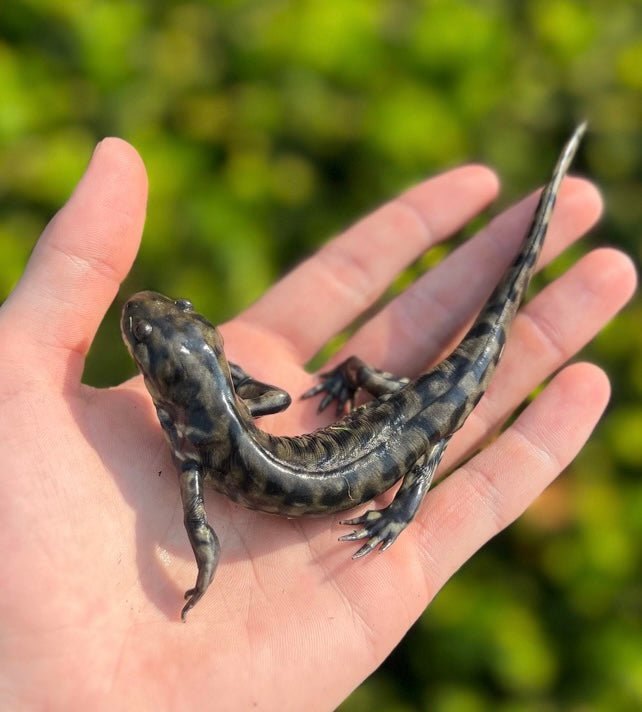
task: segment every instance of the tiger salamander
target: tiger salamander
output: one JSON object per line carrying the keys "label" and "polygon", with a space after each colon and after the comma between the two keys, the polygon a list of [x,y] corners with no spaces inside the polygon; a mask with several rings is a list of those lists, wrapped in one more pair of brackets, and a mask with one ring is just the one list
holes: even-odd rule
{"label": "tiger salamander", "polygon": [[226,359],[220,334],[186,299],[173,299],[148,291],[138,292],[124,304],[120,326],[124,341],[144,378],[172,453],[178,475],[186,528],[198,568],[195,586],[186,592],[182,618],[201,599],[213,578],[220,552],[219,540],[208,522],[204,504],[203,487],[206,483],[243,507],[291,517],[328,514],[351,509],[378,496],[399,480],[403,481],[390,505],[342,522],[357,528],[340,539],[347,541],[367,540],[353,557],[389,547],[415,516],[451,436],[460,428],[485,391],[503,351],[508,330],[527,287],[544,239],[560,185],[585,130],[585,124],[578,127],[562,152],[549,183],[545,186],[521,249],[460,344],[441,364],[412,381],[372,368],[353,355],[323,377],[320,383],[304,394],[304,398],[323,394],[320,410],[335,400],[340,411],[353,402],[356,390],[364,388],[374,399],[346,414],[337,423],[297,437],[276,437],[257,428],[254,418],[284,410],[291,403],[287,392],[256,380]]}

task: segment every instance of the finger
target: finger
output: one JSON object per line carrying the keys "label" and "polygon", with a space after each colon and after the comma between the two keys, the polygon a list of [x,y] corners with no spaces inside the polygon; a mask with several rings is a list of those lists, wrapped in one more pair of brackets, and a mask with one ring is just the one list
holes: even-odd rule
{"label": "finger", "polygon": [[382,207],[330,242],[289,274],[241,316],[242,321],[249,321],[275,332],[290,342],[303,361],[307,360],[329,339],[350,323],[379,297],[398,273],[419,255],[463,226],[495,197],[497,190],[497,179],[489,169],[479,166],[466,166],[424,182]]}
{"label": "finger", "polygon": [[521,514],[527,507],[572,460],[586,441],[607,404],[609,393],[608,380],[602,371],[593,365],[584,363],[572,365],[560,373],[520,416],[515,423],[487,448],[441,483],[429,494],[414,527],[410,527],[430,590],[434,593],[477,549]]}
{"label": "finger", "polygon": [[50,370],[66,361],[68,351],[76,352],[82,361],[107,308],[113,299],[136,254],[143,226],[147,191],[145,171],[140,158],[133,148],[119,139],[104,139],[96,148],[86,171],[67,203],[50,222],[35,247],[23,276],[3,307],[3,328],[10,322],[17,326],[13,332],[37,347],[36,351],[49,365]]}
{"label": "finger", "polygon": [[540,384],[590,341],[598,332],[625,304],[635,291],[636,273],[633,263],[627,256],[615,250],[606,248],[593,251],[540,293],[517,314],[503,357],[485,395],[468,419],[464,427],[453,439],[444,459],[444,469],[447,470],[475,449],[502,424],[520,403]]}
{"label": "finger", "polygon": [[[427,363],[437,362],[450,352],[499,279],[521,244],[534,213],[539,194],[533,194],[497,217],[476,236],[465,243],[395,299],[356,333],[352,337],[332,360],[338,362],[356,353],[374,366],[396,373],[410,375],[425,369]],[[568,178],[563,183],[539,263],[540,268],[588,230],[599,217],[602,206],[601,197],[593,185],[584,180]]]}

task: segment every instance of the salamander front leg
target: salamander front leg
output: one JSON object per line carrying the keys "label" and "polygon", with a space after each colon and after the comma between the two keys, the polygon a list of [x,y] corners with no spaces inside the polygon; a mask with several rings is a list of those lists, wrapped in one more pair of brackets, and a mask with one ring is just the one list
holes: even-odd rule
{"label": "salamander front leg", "polygon": [[291,398],[287,392],[275,386],[258,381],[245,372],[240,366],[230,363],[230,370],[235,390],[238,396],[242,398],[251,415],[255,418],[284,411],[290,404]]}
{"label": "salamander front leg", "polygon": [[187,601],[181,612],[181,617],[184,622],[186,614],[202,597],[211,583],[219,560],[220,546],[218,538],[208,523],[204,505],[202,490],[202,475],[196,463],[185,463],[182,468],[179,477],[180,490],[184,514],[184,523],[194,554],[198,568],[198,573],[195,587],[188,590],[185,594]]}
{"label": "salamander front leg", "polygon": [[398,391],[411,381],[407,378],[401,378],[389,373],[370,366],[355,356],[351,356],[332,370],[324,373],[320,374],[321,382],[302,394],[303,399],[312,397],[320,393],[325,393],[318,406],[318,412],[322,411],[335,399],[337,404],[336,412],[341,415],[347,403],[353,408],[357,391],[362,388],[373,396],[380,398]]}
{"label": "salamander front leg", "polygon": [[405,476],[402,484],[390,505],[380,510],[370,510],[361,516],[340,522],[347,525],[363,525],[361,529],[341,537],[339,541],[353,541],[365,539],[369,540],[353,555],[353,559],[359,558],[371,552],[381,543],[381,552],[389,547],[412,520],[416,514],[420,505],[432,482],[435,472],[450,438],[445,438],[436,444],[422,460],[414,466]]}

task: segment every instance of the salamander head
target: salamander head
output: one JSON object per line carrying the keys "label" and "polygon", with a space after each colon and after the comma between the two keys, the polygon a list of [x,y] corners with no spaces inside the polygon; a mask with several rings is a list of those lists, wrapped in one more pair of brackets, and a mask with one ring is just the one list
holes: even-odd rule
{"label": "salamander head", "polygon": [[207,393],[217,392],[224,393],[230,390],[229,370],[223,351],[223,340],[217,329],[202,316],[194,311],[191,302],[185,299],[171,299],[152,291],[144,291],[133,295],[124,305],[121,317],[121,331],[124,342],[143,376],[147,387],[156,404],[171,404],[185,408],[192,408]]}

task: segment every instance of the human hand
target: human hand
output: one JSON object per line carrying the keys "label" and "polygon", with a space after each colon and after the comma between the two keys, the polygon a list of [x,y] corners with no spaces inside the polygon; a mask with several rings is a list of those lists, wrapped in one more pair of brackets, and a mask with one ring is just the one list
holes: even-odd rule
{"label": "human hand", "polygon": [[[6,708],[179,709],[208,705],[220,709],[332,709],[383,660],[449,577],[488,539],[515,519],[580,450],[609,398],[606,377],[596,366],[578,363],[563,369],[503,434],[429,492],[415,520],[387,552],[351,562],[352,545],[336,542],[343,529],[336,518],[290,520],[246,511],[210,491],[207,508],[222,545],[221,563],[212,586],[184,626],[179,616],[183,591],[194,583],[195,567],[185,532],[174,470],[150,401],[138,376],[114,389],[94,389],[80,383],[85,356],[98,326],[135,256],[144,220],[146,182],[141,161],[128,144],[112,139],[101,142],[77,190],[41,236],[21,281],[0,310],[0,443],[3,455],[4,495],[0,500],[0,552],[5,576],[0,592],[0,698]],[[468,166],[424,182],[330,242],[223,329],[228,356],[255,377],[284,387],[296,397],[314,382],[301,366],[328,340],[373,303],[403,267],[472,218],[497,194],[496,180],[486,168]],[[534,298],[516,318],[503,360],[485,397],[450,444],[441,471],[450,470],[499,427],[530,392],[587,342],[630,297],[635,279],[630,260],[614,250],[594,250]],[[533,196],[503,214],[360,328],[333,361],[354,353],[376,366],[401,374],[416,374],[449,352],[517,249],[535,206]],[[589,228],[600,213],[600,197],[587,181],[565,180],[540,263],[548,262]],[[285,413],[262,419],[260,426],[281,434],[308,431],[330,420],[315,413],[316,403],[296,401]]]}

